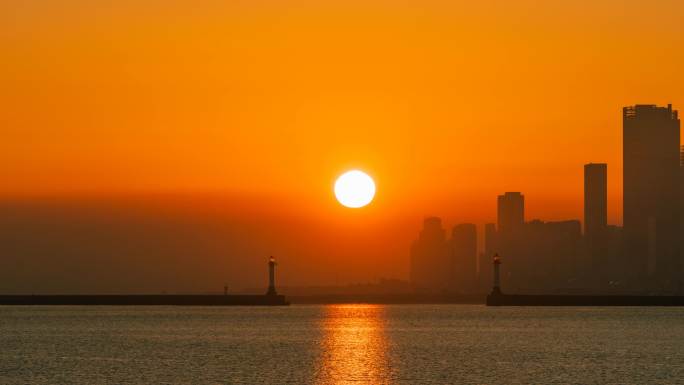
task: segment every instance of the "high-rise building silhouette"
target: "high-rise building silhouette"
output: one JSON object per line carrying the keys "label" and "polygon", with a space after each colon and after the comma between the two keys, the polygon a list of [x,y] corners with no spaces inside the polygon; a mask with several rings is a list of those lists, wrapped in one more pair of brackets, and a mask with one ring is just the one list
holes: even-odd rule
{"label": "high-rise building silhouette", "polygon": [[680,123],[677,111],[673,111],[672,106],[660,107],[653,105],[637,105],[623,108],[623,165],[624,263],[628,264],[632,279],[642,282],[644,277],[654,278],[650,282],[669,283],[674,284],[679,278],[679,252],[680,146]]}
{"label": "high-rise building silhouette", "polygon": [[497,253],[505,257],[508,262],[502,268],[502,273],[515,285],[524,279],[525,271],[527,267],[525,261],[526,255],[523,234],[525,226],[524,219],[524,196],[519,192],[505,192],[504,194],[497,197]]}
{"label": "high-rise building silhouette", "polygon": [[589,163],[584,166],[584,234],[593,234],[602,233],[607,226],[607,165],[602,163]]}
{"label": "high-rise building silhouette", "polygon": [[519,192],[507,192],[502,195],[498,196],[497,205],[497,221],[498,233],[505,237],[521,230],[524,224],[524,196]]}
{"label": "high-rise building silhouette", "polygon": [[[496,227],[494,223],[487,223],[484,227],[484,252],[487,256],[486,262],[485,269],[487,269],[489,264],[491,264],[491,260],[493,256],[496,251]],[[485,273],[489,274],[489,270]],[[482,268],[482,264],[480,267]]]}
{"label": "high-rise building silhouette", "polygon": [[606,248],[607,244],[607,165],[600,163],[591,163],[584,166],[584,236],[587,254],[590,263],[592,275],[600,279],[604,271],[607,267],[607,252]]}
{"label": "high-rise building silhouette", "polygon": [[479,283],[478,287],[485,290],[492,286],[490,266],[491,265],[493,256],[496,252],[497,248],[496,225],[493,223],[487,223],[484,227],[484,251],[479,255],[478,272]]}
{"label": "high-rise building silhouette", "polygon": [[411,247],[411,266],[410,277],[412,285],[419,290],[441,291],[452,287],[451,253],[440,218],[436,217],[429,217],[424,220],[423,229],[420,231],[418,239],[414,241]]}
{"label": "high-rise building silhouette", "polygon": [[465,223],[454,226],[451,239],[451,248],[453,257],[452,262],[454,285],[455,289],[461,291],[473,291],[476,281],[477,235],[476,224]]}

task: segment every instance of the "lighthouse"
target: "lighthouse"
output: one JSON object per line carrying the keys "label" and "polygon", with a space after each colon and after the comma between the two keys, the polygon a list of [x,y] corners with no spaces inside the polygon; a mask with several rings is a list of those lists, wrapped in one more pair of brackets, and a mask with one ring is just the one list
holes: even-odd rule
{"label": "lighthouse", "polygon": [[498,254],[495,254],[493,258],[493,271],[494,275],[493,280],[493,289],[491,295],[498,295],[502,294],[500,287],[500,266],[501,262],[500,258]]}
{"label": "lighthouse", "polygon": [[271,256],[269,260],[269,284],[268,289],[266,295],[270,295],[274,296],[277,295],[275,287],[275,268],[276,264],[275,260],[273,256]]}

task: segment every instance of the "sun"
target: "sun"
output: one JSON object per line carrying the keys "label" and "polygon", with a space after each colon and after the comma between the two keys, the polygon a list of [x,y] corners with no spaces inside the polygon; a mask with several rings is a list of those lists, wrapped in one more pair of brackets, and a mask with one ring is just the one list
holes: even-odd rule
{"label": "sun", "polygon": [[367,174],[358,170],[352,170],[346,172],[337,178],[334,187],[334,192],[337,199],[342,205],[351,208],[359,208],[367,205],[373,200],[376,189],[373,179]]}

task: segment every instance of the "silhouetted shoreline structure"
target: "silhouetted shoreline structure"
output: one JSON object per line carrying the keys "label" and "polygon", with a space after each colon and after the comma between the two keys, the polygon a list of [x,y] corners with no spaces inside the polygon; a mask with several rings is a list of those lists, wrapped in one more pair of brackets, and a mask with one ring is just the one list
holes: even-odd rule
{"label": "silhouetted shoreline structure", "polygon": [[624,260],[627,266],[627,279],[639,282],[657,282],[670,286],[680,281],[679,228],[680,184],[680,123],[677,111],[672,110],[672,104],[662,108],[655,105],[636,105],[623,108],[623,170]]}
{"label": "silhouetted shoreline structure", "polygon": [[521,191],[509,191],[497,196],[496,222],[484,225],[484,252],[479,256],[460,252],[469,249],[472,239],[477,239],[477,231],[474,227],[464,236],[465,224],[455,225],[450,239],[445,238],[440,217],[426,218],[418,239],[411,247],[411,282],[417,292],[485,293],[492,285],[492,276],[485,271],[490,257],[496,253],[507,256],[500,273],[509,286],[520,292],[539,293],[653,293],[668,294],[683,293],[684,229],[680,224],[684,218],[684,147],[680,146],[680,122],[677,111],[670,104],[665,107],[639,104],[622,108],[623,132],[623,207],[624,227],[608,224],[608,164],[588,162],[584,167],[584,224],[577,219],[559,221],[525,220],[525,197]]}
{"label": "silhouetted shoreline structure", "polygon": [[275,259],[271,256],[268,263],[269,267],[269,284],[268,289],[266,295],[270,296],[274,296],[277,295],[275,287],[275,268],[276,264]]}
{"label": "silhouetted shoreline structure", "polygon": [[585,244],[588,261],[588,267],[598,275],[604,275],[608,273],[610,264],[607,246],[608,227],[607,218],[607,164],[603,163],[589,163],[584,166],[584,234]]}
{"label": "silhouetted shoreline structure", "polygon": [[153,306],[157,305],[178,306],[285,306],[290,304],[284,296],[276,294],[275,285],[275,258],[269,257],[269,287],[266,295],[229,295],[225,285],[223,294],[193,295],[155,294],[113,295],[0,295],[0,305],[115,305],[119,306],[138,305]]}
{"label": "silhouetted shoreline structure", "polygon": [[411,275],[410,279],[413,285],[420,290],[424,290],[434,292],[447,291],[450,287],[452,275],[452,269],[453,263],[448,241],[446,240],[445,231],[442,226],[441,219],[436,217],[429,217],[424,220],[422,229],[417,240],[411,245]]}

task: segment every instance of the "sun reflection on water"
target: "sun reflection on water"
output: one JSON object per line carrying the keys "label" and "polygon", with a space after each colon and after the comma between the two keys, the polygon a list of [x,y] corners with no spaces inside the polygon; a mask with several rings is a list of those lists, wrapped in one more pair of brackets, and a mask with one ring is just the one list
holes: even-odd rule
{"label": "sun reflection on water", "polygon": [[351,305],[331,305],[326,307],[321,326],[322,331],[321,356],[317,373],[317,384],[381,384],[390,382],[390,368],[388,356],[388,344],[385,333],[386,318],[384,305],[357,304]]}

